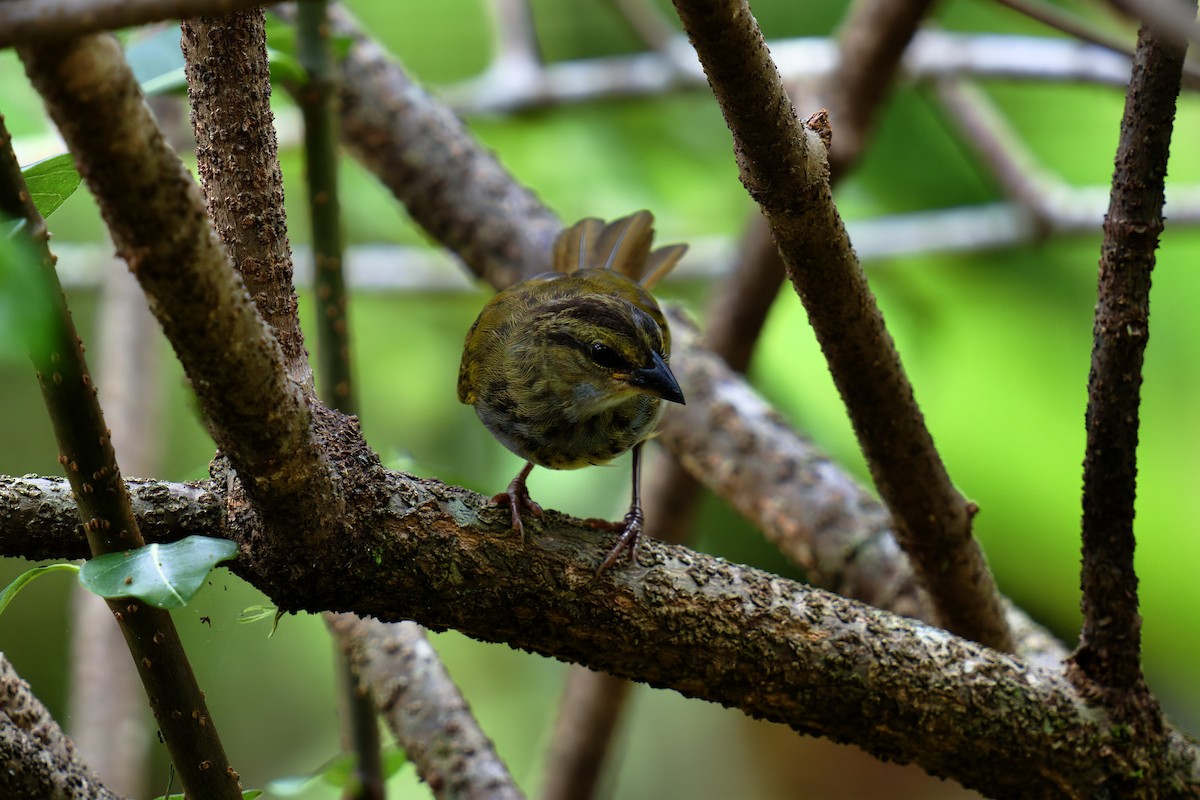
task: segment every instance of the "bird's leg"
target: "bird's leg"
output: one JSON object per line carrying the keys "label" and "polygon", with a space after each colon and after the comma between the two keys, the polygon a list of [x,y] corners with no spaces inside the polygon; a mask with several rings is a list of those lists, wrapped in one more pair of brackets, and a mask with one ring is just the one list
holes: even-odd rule
{"label": "bird's leg", "polygon": [[598,569],[596,574],[599,575],[612,566],[623,552],[627,553],[629,562],[635,561],[637,545],[644,526],[644,517],[640,502],[640,466],[642,442],[638,442],[632,449],[632,499],[631,506],[622,523],[611,524],[613,528],[622,530],[618,540]]}
{"label": "bird's leg", "polygon": [[492,499],[492,503],[503,503],[509,506],[512,519],[512,528],[520,533],[524,543],[525,532],[521,516],[522,508],[539,517],[543,514],[541,507],[531,499],[526,484],[526,479],[535,465],[531,462],[528,462],[510,483],[506,491],[495,495]]}

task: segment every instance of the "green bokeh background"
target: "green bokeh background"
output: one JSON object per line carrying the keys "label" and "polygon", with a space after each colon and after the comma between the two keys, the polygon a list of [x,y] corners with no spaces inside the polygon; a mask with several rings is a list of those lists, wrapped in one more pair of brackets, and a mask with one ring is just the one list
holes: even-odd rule
{"label": "green bokeh background", "polygon": [[[958,486],[982,508],[975,527],[1004,592],[1071,643],[1078,629],[1078,538],[1083,428],[1099,230],[1091,234],[983,253],[910,257],[865,265],[938,445]],[[476,134],[563,219],[654,209],[662,242],[738,233],[753,211],[737,179],[728,133],[707,91],[466,120]],[[1191,671],[1200,653],[1190,622],[1200,614],[1200,594],[1191,575],[1200,555],[1192,514],[1200,473],[1195,454],[1200,448],[1200,345],[1195,322],[1200,299],[1200,231],[1168,224],[1155,273],[1142,412],[1137,528],[1147,678],[1178,725],[1200,728],[1200,700]],[[237,624],[241,609],[268,600],[222,570],[194,605],[175,613],[226,745],[248,788],[314,769],[338,750],[331,648],[316,617],[286,617],[270,638],[270,623]],[[807,797],[965,797],[915,770],[879,765],[849,749],[809,740],[734,712],[641,687],[617,747],[621,768],[605,789],[618,798],[792,797],[802,783]],[[360,294],[352,299],[351,319],[364,432],[385,460],[489,493],[503,486],[519,466],[453,398],[462,336],[489,292],[481,286],[470,292]],[[838,188],[839,209],[849,220],[995,201],[1001,193],[924,87],[903,86],[889,103],[874,144],[858,171]],[[535,795],[565,666],[554,661],[446,633],[432,637],[520,785]],[[1071,184],[1103,186],[1109,181],[1123,99],[1119,90],[1101,87],[989,81],[984,87],[1044,166]],[[761,392],[848,468],[866,477],[854,439],[795,294],[785,291],[775,304],[751,374]],[[473,76],[487,65],[490,20],[481,0],[402,3],[361,0],[347,4],[422,80],[435,87]],[[66,712],[69,613],[66,577],[36,582],[0,619],[0,646],[61,720]],[[0,473],[58,474],[54,441],[31,371],[23,361],[0,362]],[[556,60],[636,51],[639,46],[605,3],[538,0],[533,6],[544,56]],[[536,470],[529,484],[539,502],[581,516],[619,516],[627,502],[627,461],[613,468],[564,473]],[[189,409],[181,375],[163,342],[165,368],[158,380],[167,411],[159,438],[169,480],[203,477],[213,447]],[[425,242],[392,198],[351,161],[342,172],[346,230],[353,243]],[[718,500],[704,500],[696,547],[799,578],[798,573]],[[843,15],[843,3],[754,2],[768,38],[830,34]],[[19,144],[37,141],[49,127],[11,52],[0,53],[0,106]],[[948,30],[1047,33],[992,3],[958,0],[941,5],[937,22]],[[1200,102],[1188,94],[1181,102],[1168,183],[1200,185]],[[50,221],[56,242],[103,242],[103,228],[90,197],[81,190]],[[291,241],[309,239],[299,153],[283,152]],[[86,342],[97,341],[96,292],[77,289],[68,297]],[[702,313],[713,285],[674,280],[660,292]],[[428,797],[409,768],[392,781],[395,797]],[[1131,29],[1106,18],[1098,22],[1133,43]],[[29,565],[7,560],[0,567],[5,582]],[[300,309],[311,332],[311,297],[302,289]],[[307,797],[335,798],[333,789],[315,788]],[[154,779],[166,785],[162,753]]]}

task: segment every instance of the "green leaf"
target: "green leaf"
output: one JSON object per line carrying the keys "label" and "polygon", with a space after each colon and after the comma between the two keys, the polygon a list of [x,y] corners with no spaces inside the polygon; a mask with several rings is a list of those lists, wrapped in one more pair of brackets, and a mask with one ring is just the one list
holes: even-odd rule
{"label": "green leaf", "polygon": [[303,85],[307,82],[307,73],[300,61],[291,54],[268,47],[267,51],[269,60],[270,79],[273,84],[287,82],[295,83]]}
{"label": "green leaf", "polygon": [[37,250],[22,229],[26,227],[24,219],[15,222],[0,219],[0,361],[28,359],[34,353],[43,354],[50,345],[55,325],[53,303]]}
{"label": "green leaf", "polygon": [[75,168],[73,158],[68,152],[33,163],[21,170],[35,206],[43,218],[47,218],[75,192],[81,181],[81,177]]}
{"label": "green leaf", "polygon": [[219,563],[237,556],[238,548],[234,542],[210,537],[190,536],[168,545],[152,544],[129,551],[98,556],[85,564],[80,572],[80,581],[86,588],[103,597],[136,597],[156,607],[173,608],[184,606],[199,591],[210,571]]}
{"label": "green leaf", "polygon": [[[272,794],[282,797],[294,797],[306,792],[315,782],[319,781],[329,786],[344,790],[356,787],[357,781],[354,773],[355,757],[350,753],[343,753],[330,760],[312,774],[282,778],[270,781],[267,787]],[[392,746],[384,749],[382,753],[381,777],[386,781],[398,772],[408,761],[405,751],[398,747]]]}
{"label": "green leaf", "polygon": [[35,579],[50,572],[63,571],[70,571],[78,573],[80,569],[77,565],[69,563],[56,563],[32,568],[21,574],[8,585],[0,594],[0,615],[7,607],[19,592],[23,588]]}

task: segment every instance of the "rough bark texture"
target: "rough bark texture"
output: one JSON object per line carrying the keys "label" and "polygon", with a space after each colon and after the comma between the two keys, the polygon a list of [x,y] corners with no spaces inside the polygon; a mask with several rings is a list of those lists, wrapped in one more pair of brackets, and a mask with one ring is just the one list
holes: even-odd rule
{"label": "rough bark texture", "polygon": [[[58,461],[67,477],[90,555],[110,554],[140,547],[144,542],[131,507],[88,364],[54,267],[44,222],[29,197],[6,128],[0,120],[0,214],[23,221],[24,225],[14,230],[14,243],[28,245],[30,263],[17,267],[30,270],[30,284],[35,287],[24,300],[34,310],[38,335],[30,331],[27,346],[58,446]],[[186,792],[216,799],[241,797],[238,776],[229,763],[169,613],[132,597],[105,599],[123,635],[163,737]]]}
{"label": "rough bark texture", "polygon": [[827,163],[817,135],[801,126],[747,5],[737,0],[676,0],[676,6],[731,130],[743,185],[762,209],[830,367],[879,490],[895,517],[898,537],[948,629],[1000,649],[1011,649],[1013,643],[993,580],[970,527],[975,506],[966,501],[951,482],[916,403],[912,389],[831,198]]}
{"label": "rough bark texture", "polygon": [[222,17],[186,20],[182,24],[182,48],[185,58],[192,126],[196,141],[198,171],[211,223],[241,274],[259,312],[279,341],[289,373],[301,386],[311,386],[312,376],[299,323],[285,213],[282,177],[270,103],[271,94],[263,9],[255,8]]}
{"label": "rough bark texture", "polygon": [[417,767],[420,776],[439,800],[518,800],[524,796],[516,786],[489,739],[472,716],[468,704],[454,684],[420,626],[408,621],[390,625],[344,614],[330,624],[360,682],[360,690],[368,693],[397,736],[397,741]]}
{"label": "rough bark texture", "polygon": [[[736,708],[806,733],[854,743],[881,758],[912,762],[998,797],[1099,796],[1113,780],[1145,765],[1126,761],[1122,729],[1083,705],[1062,672],[1038,668],[928,626],[829,593],[651,539],[644,544],[636,563],[597,579],[594,571],[603,552],[593,528],[552,511],[530,527],[528,544],[512,533],[508,514],[475,493],[382,470],[377,461],[359,460],[351,476],[376,488],[373,505],[352,504],[361,516],[353,535],[326,549],[309,550],[304,572],[279,566],[280,556],[255,546],[257,521],[243,499],[217,505],[233,509],[225,534],[244,544],[235,570],[266,592],[282,609],[339,610],[391,620],[411,619],[434,629],[454,628],[482,640],[508,644]],[[1173,733],[1170,752],[1161,756],[1160,788],[1172,782],[1179,794],[1191,787],[1196,750]],[[21,555],[10,550],[9,519],[0,512],[0,555]],[[38,534],[70,543],[74,526],[60,524]]]}
{"label": "rough bark texture", "polygon": [[[1073,656],[1071,675],[1076,684],[1129,726],[1132,738],[1144,749],[1147,769],[1156,768],[1163,720],[1157,703],[1143,682],[1140,659],[1140,618],[1138,611],[1133,531],[1141,373],[1148,336],[1149,291],[1162,220],[1164,181],[1186,43],[1143,26],[1140,32],[1127,96],[1101,253],[1087,412],[1087,447],[1084,461],[1082,603],[1084,622],[1080,646]],[[1150,796],[1137,781],[1130,781],[1128,796]]]}
{"label": "rough bark texture", "polygon": [[47,710],[33,694],[28,684],[19,677],[8,660],[0,652],[0,795],[9,798],[51,798],[58,800],[117,800],[118,796],[104,787],[78,758],[72,743],[64,734]]}

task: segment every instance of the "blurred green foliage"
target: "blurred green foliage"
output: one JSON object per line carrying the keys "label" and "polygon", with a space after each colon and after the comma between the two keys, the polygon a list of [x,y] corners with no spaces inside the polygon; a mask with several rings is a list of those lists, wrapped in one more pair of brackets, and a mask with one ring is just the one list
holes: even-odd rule
{"label": "blurred green foliage", "polygon": [[[980,253],[912,257],[868,264],[868,272],[938,445],[958,485],[982,507],[976,527],[1003,590],[1071,643],[1078,629],[1078,538],[1083,429],[1099,230],[1094,234]],[[715,235],[737,236],[753,209],[737,178],[727,130],[707,91],[467,120],[477,136],[565,219],[652,208],[663,242]],[[1200,696],[1191,677],[1200,644],[1190,631],[1200,605],[1191,570],[1200,554],[1188,500],[1199,479],[1200,340],[1193,325],[1200,300],[1200,232],[1168,224],[1155,275],[1142,416],[1137,523],[1147,672],[1175,721],[1194,729],[1200,722]],[[219,569],[197,601],[176,614],[229,751],[247,787],[313,770],[335,753],[338,741],[329,643],[317,618],[285,618],[272,639],[269,622],[237,625],[242,608],[268,600]],[[420,471],[491,493],[503,487],[519,465],[453,397],[462,337],[488,292],[470,292],[355,295],[350,315],[364,431],[386,462],[409,459]],[[618,749],[623,769],[608,790],[621,798],[794,796],[771,775],[798,757],[825,773],[846,749],[806,744],[787,731],[664,692],[640,691]],[[842,214],[850,219],[1000,200],[999,189],[925,89],[903,86],[890,101],[866,160],[837,192]],[[520,784],[535,795],[564,665],[448,633],[432,637]],[[1123,99],[1110,87],[992,82],[985,87],[1043,166],[1072,183],[1102,186],[1109,180]],[[755,383],[794,423],[866,480],[861,456],[799,304],[789,288],[777,300],[751,373]],[[487,66],[492,24],[481,0],[405,3],[360,0],[347,4],[422,80],[435,85],[474,76]],[[62,587],[44,580],[0,619],[3,649],[61,719],[65,709],[67,605]],[[0,398],[8,413],[0,435],[0,472],[57,474],[53,438],[26,362],[0,360]],[[544,57],[559,60],[635,51],[638,43],[605,3],[538,0],[532,4]],[[609,469],[533,473],[530,490],[541,503],[581,516],[619,515],[627,501],[627,463]],[[346,224],[350,242],[424,242],[392,198],[349,161],[341,174]],[[160,438],[170,479],[203,477],[212,445],[191,413],[179,368],[171,359],[157,387],[169,409]],[[798,573],[718,500],[707,498],[700,513],[697,547],[790,575]],[[844,13],[844,3],[807,4],[764,0],[753,5],[769,37],[830,35]],[[20,144],[40,141],[49,128],[10,51],[0,53],[0,106]],[[939,7],[938,24],[953,30],[1047,33],[996,4],[954,0]],[[1169,183],[1200,183],[1200,104],[1189,94],[1181,102]],[[103,242],[103,227],[87,192],[79,192],[61,208],[51,225],[57,241]],[[857,787],[855,797],[900,797],[912,780],[911,797],[958,797],[962,792],[879,766],[883,788]],[[292,242],[309,238],[299,153],[282,153]],[[94,292],[72,291],[68,299],[88,343],[98,339]],[[661,292],[702,312],[711,286],[675,282]],[[429,796],[406,769],[392,783],[397,798]],[[1133,42],[1131,28],[1108,16],[1098,22]],[[0,564],[0,585],[29,565]],[[312,304],[302,290],[302,315],[311,322]]]}

